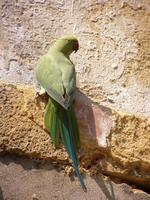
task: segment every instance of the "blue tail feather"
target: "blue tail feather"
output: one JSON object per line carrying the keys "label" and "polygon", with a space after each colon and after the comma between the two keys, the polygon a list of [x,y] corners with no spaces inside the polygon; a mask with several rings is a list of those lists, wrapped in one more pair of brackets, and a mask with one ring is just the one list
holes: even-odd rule
{"label": "blue tail feather", "polygon": [[73,141],[73,132],[71,124],[72,124],[70,116],[69,111],[62,108],[60,108],[60,115],[59,113],[60,121],[60,133],[62,141],[72,161],[72,164],[75,170],[76,174],[79,179],[81,185],[84,191],[86,191],[86,187],[84,183],[83,178],[80,173],[78,166],[78,160],[77,155],[75,150],[76,148]]}
{"label": "blue tail feather", "polygon": [[66,110],[60,105],[55,101],[52,99],[50,97],[46,108],[44,119],[44,122],[46,127],[50,132],[51,138],[57,148],[59,145],[59,140],[61,139],[62,142],[70,157],[72,161],[72,164],[77,176],[84,191],[86,191],[86,187],[84,183],[83,179],[80,173],[78,165],[78,160],[76,150],[79,148],[80,142],[79,132],[75,115],[72,105],[71,106],[68,110]]}

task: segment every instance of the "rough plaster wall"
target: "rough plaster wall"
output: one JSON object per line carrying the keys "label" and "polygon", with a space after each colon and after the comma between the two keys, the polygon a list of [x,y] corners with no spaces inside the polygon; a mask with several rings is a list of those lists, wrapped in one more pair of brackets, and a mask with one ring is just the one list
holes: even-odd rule
{"label": "rough plaster wall", "polygon": [[63,34],[73,34],[77,35],[80,41],[80,49],[73,59],[76,65],[78,84],[81,90],[95,101],[101,104],[124,110],[134,114],[140,114],[150,117],[150,81],[149,77],[150,57],[149,53],[150,49],[150,0],[138,0],[134,1],[130,0],[98,0],[68,1],[32,0],[8,1],[0,0],[1,9],[0,53],[0,78],[2,80],[14,83],[36,84],[34,73],[34,68],[36,64],[38,57],[46,51],[53,40]]}

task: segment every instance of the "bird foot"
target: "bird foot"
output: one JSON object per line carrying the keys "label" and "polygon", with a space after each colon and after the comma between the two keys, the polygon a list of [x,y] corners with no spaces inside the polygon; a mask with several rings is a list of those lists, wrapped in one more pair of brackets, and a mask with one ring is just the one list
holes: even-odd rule
{"label": "bird foot", "polygon": [[46,95],[46,92],[44,88],[42,88],[38,91],[36,91],[35,98],[35,102],[37,103],[39,98],[40,98]]}

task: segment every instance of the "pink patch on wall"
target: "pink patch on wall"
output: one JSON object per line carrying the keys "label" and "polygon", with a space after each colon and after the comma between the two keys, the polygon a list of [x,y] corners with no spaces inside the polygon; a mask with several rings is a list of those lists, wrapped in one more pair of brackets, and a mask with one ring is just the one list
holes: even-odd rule
{"label": "pink patch on wall", "polygon": [[79,126],[86,126],[87,130],[87,134],[91,135],[94,138],[92,139],[96,139],[99,145],[99,146],[104,147],[104,148],[108,146],[107,142],[107,138],[110,132],[110,130],[112,126],[112,120],[110,115],[101,109],[101,107],[97,105],[91,105],[84,102],[83,99],[78,99],[75,104],[75,109],[79,123]]}

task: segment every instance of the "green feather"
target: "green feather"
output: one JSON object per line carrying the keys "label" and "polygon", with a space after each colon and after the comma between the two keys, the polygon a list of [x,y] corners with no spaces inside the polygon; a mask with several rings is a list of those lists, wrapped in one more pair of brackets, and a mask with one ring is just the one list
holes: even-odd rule
{"label": "green feather", "polygon": [[86,187],[84,183],[83,179],[79,171],[78,165],[78,161],[77,156],[75,149],[78,145],[79,144],[79,140],[76,145],[73,140],[74,136],[74,134],[75,130],[71,129],[74,127],[73,122],[72,120],[71,122],[70,110],[65,111],[62,107],[60,113],[60,127],[62,132],[61,133],[61,138],[63,142],[64,140],[64,146],[65,146],[68,153],[72,161],[72,164],[75,170],[76,174],[78,177],[81,185],[84,190],[86,191]]}
{"label": "green feather", "polygon": [[59,105],[55,103],[55,101],[50,98],[49,99],[49,100],[46,107],[44,118],[44,122],[45,126],[50,133],[52,140],[55,145],[56,149],[59,145],[59,137],[58,122],[58,116],[57,118],[58,113],[58,109]]}
{"label": "green feather", "polygon": [[73,106],[72,105],[68,111],[69,113],[69,118],[70,124],[72,127],[73,135],[72,133],[73,138],[74,146],[77,150],[80,146],[80,139],[78,126],[77,121],[74,110]]}

